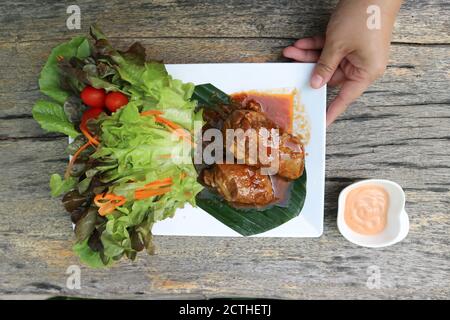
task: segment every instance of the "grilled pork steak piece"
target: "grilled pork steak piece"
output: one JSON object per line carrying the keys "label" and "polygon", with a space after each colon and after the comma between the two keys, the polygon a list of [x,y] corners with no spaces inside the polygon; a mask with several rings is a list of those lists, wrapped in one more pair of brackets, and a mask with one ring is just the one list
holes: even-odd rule
{"label": "grilled pork steak piece", "polygon": [[271,180],[268,175],[262,175],[257,167],[253,167],[242,164],[216,164],[209,168],[203,170],[202,174],[203,182],[207,185],[213,188],[227,201],[240,204],[266,205],[275,200]]}

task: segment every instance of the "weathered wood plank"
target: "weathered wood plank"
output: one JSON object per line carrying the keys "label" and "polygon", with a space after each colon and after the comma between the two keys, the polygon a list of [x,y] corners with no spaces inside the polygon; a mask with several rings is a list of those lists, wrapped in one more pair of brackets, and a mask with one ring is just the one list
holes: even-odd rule
{"label": "weathered wood plank", "polygon": [[[82,0],[77,2],[81,9],[82,19],[82,33],[86,32],[90,24],[98,21],[108,34],[124,38],[149,37],[249,37],[292,38],[322,33],[325,29],[330,14],[337,0],[317,1],[313,0],[283,1],[258,0],[222,1],[218,0],[200,1],[179,1],[175,0],[163,1],[98,1]],[[38,41],[64,38],[73,34],[65,26],[67,4],[59,1],[41,1],[37,3],[33,1],[4,1],[0,15],[0,37],[1,41]],[[450,8],[446,0],[404,1],[397,23],[393,41],[421,43],[450,43],[450,30],[447,18],[450,14]]]}

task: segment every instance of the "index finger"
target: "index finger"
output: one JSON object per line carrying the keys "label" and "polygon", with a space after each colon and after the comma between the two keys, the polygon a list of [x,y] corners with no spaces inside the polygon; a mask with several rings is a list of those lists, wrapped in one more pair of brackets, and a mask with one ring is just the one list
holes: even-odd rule
{"label": "index finger", "polygon": [[350,104],[363,94],[363,92],[367,89],[369,85],[369,81],[364,81],[346,80],[343,84],[339,93],[329,106],[327,112],[327,126],[334,122],[339,115],[345,111]]}

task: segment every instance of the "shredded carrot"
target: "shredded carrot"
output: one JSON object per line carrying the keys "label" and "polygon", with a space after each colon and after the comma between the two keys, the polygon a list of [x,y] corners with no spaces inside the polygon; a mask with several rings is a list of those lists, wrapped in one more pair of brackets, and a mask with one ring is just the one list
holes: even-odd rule
{"label": "shredded carrot", "polygon": [[100,207],[98,211],[99,215],[104,216],[113,212],[117,206],[118,205],[116,205],[112,203],[108,203]]}
{"label": "shredded carrot", "polygon": [[162,115],[163,113],[162,111],[156,110],[149,110],[141,112],[141,116],[157,115]]}
{"label": "shredded carrot", "polygon": [[183,171],[180,175],[180,179],[182,180],[183,179],[188,175]]}
{"label": "shredded carrot", "polygon": [[[118,206],[122,205],[126,202],[126,198],[122,196],[116,195],[112,193],[105,193],[101,194],[97,194],[94,198],[94,203],[98,206],[100,207],[105,204],[114,201],[118,201],[114,203]],[[103,201],[103,200],[108,200],[104,202]]]}
{"label": "shredded carrot", "polygon": [[191,144],[192,144],[191,137],[190,133],[186,131],[183,127],[165,118],[164,118],[160,116],[164,113],[162,111],[156,110],[148,110],[140,113],[142,114],[140,115],[145,116],[151,115],[155,116],[155,121],[159,123],[163,124],[170,129],[173,133],[182,138]]}
{"label": "shredded carrot", "polygon": [[135,193],[135,198],[136,200],[140,200],[155,196],[160,195],[162,195],[170,191],[172,189],[169,187],[164,187],[166,188],[152,189],[148,189],[150,190],[144,189],[136,190]]}
{"label": "shredded carrot", "polygon": [[157,122],[162,123],[171,128],[175,130],[178,129],[183,129],[182,127],[171,121],[167,119],[160,116],[156,116],[155,119]]}
{"label": "shredded carrot", "polygon": [[163,154],[158,157],[161,159],[168,159],[172,158],[172,155],[170,154]]}
{"label": "shredded carrot", "polygon": [[168,177],[163,179],[153,181],[147,184],[142,188],[135,191],[135,199],[138,200],[144,199],[150,197],[164,194],[169,191],[171,190],[171,186],[173,182],[173,178]]}
{"label": "shredded carrot", "polygon": [[151,189],[162,187],[170,186],[173,183],[169,182],[154,182],[156,183],[151,183],[146,185],[142,188],[141,189],[137,189],[137,191]]}
{"label": "shredded carrot", "polygon": [[155,119],[158,122],[163,124],[171,130],[172,132],[178,136],[191,144],[193,144],[191,140],[191,136],[189,132],[187,132],[184,128],[177,124],[169,120],[159,116],[156,116]]}
{"label": "shredded carrot", "polygon": [[99,207],[98,213],[102,216],[104,216],[114,211],[116,207],[123,205],[126,201],[126,198],[122,196],[116,195],[112,193],[105,193],[103,194],[98,194],[94,197],[94,201],[95,205]]}
{"label": "shredded carrot", "polygon": [[64,174],[65,179],[69,178],[70,174],[71,171],[76,160],[82,151],[86,149],[89,145],[90,147],[90,142],[87,142],[87,143],[80,147],[74,154],[70,160],[66,170],[65,175]]}
{"label": "shredded carrot", "polygon": [[89,143],[95,146],[99,145],[99,141],[94,137],[90,134],[86,127],[82,125],[80,125],[80,129],[84,136],[88,139]]}
{"label": "shredded carrot", "polygon": [[163,186],[171,185],[173,181],[172,178],[168,177],[169,178],[159,179],[161,180],[156,180],[145,185],[144,184],[144,188],[152,187]]}

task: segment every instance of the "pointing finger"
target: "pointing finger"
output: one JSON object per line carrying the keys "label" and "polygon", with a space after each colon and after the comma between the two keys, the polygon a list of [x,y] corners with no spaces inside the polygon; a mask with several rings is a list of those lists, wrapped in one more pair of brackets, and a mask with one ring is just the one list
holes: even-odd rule
{"label": "pointing finger", "polygon": [[369,84],[367,81],[359,81],[349,80],[344,82],[340,91],[338,95],[332,102],[328,108],[327,113],[327,127],[342,113],[346,110],[348,106],[362,94],[367,88]]}

